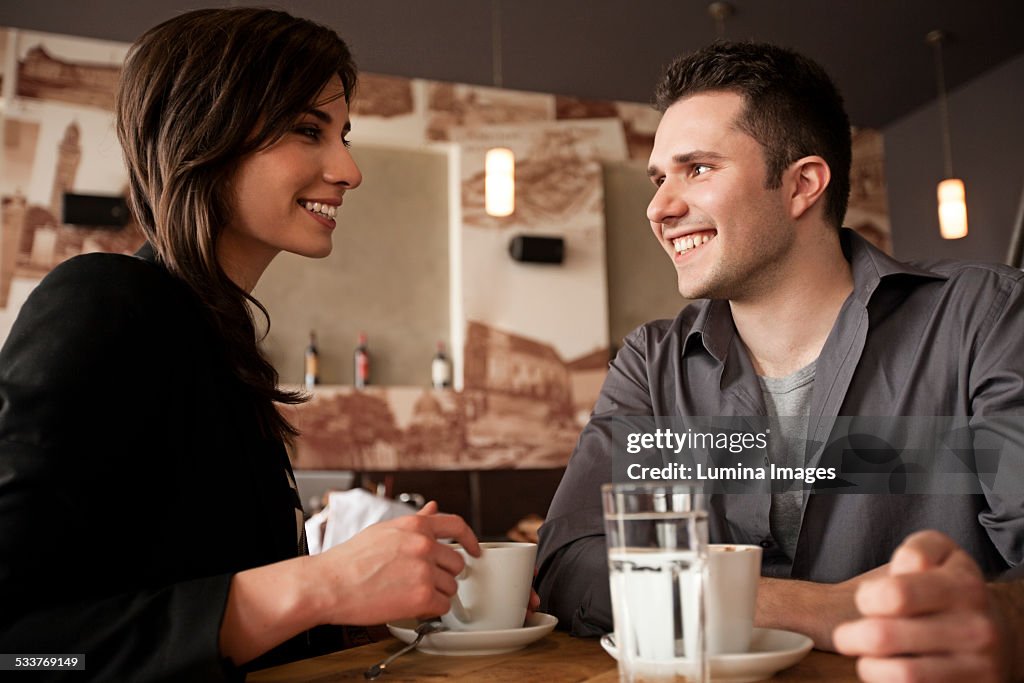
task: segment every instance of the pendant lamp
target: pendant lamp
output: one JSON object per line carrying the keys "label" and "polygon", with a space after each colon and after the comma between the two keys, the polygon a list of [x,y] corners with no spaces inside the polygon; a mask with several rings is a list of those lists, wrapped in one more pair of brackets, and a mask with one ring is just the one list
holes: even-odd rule
{"label": "pendant lamp", "polygon": [[[506,147],[497,147],[488,150],[485,159],[485,210],[488,215],[498,217],[506,217],[512,214],[515,208],[515,160],[513,151]],[[502,64],[500,6],[498,0],[492,0],[492,70],[494,87],[502,88]]]}
{"label": "pendant lamp", "polygon": [[968,233],[968,228],[965,185],[962,179],[954,177],[953,171],[948,103],[944,75],[942,55],[942,44],[946,37],[943,31],[935,30],[927,34],[926,41],[933,46],[934,50],[945,168],[945,178],[938,183],[937,192],[940,233],[944,239],[957,239],[965,237]]}

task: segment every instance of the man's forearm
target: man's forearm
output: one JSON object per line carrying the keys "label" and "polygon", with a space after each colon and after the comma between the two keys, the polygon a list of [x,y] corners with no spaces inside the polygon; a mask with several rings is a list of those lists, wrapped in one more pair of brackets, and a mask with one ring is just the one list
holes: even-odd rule
{"label": "man's forearm", "polygon": [[833,651],[832,632],[839,623],[856,618],[858,613],[854,604],[854,593],[861,576],[835,585],[788,579],[762,578],[759,584],[755,625],[764,628],[776,628],[802,633],[811,637],[817,649]]}
{"label": "man's forearm", "polygon": [[541,599],[541,609],[555,615],[559,620],[559,628],[566,629],[576,636],[596,636],[613,630],[610,602],[605,542],[603,537],[594,536],[581,539],[560,550],[552,560],[542,567],[536,583],[536,589]]}

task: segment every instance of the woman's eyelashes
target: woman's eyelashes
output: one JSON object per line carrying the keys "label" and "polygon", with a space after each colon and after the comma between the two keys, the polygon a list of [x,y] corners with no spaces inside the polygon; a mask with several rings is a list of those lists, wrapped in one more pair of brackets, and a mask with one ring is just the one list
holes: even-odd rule
{"label": "woman's eyelashes", "polygon": [[321,138],[321,131],[319,127],[307,124],[305,125],[300,125],[295,128],[295,132],[312,140],[317,141]]}
{"label": "woman's eyelashes", "polygon": [[[322,130],[317,125],[298,125],[294,130],[295,133],[308,138],[313,141],[321,141],[323,134]],[[344,135],[341,139],[342,144],[347,148],[351,147],[352,143]]]}

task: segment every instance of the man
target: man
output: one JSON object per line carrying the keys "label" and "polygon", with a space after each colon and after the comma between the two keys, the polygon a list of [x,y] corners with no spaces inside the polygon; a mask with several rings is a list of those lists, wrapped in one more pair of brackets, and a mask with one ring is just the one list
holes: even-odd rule
{"label": "man", "polygon": [[[684,309],[675,320],[650,322],[628,335],[617,356],[540,532],[538,587],[543,606],[576,634],[591,635],[612,629],[599,485],[612,479],[610,418],[618,416],[797,416],[786,439],[815,443],[837,415],[960,416],[971,420],[1019,414],[1024,403],[1024,274],[998,266],[948,263],[929,268],[896,262],[841,226],[848,200],[851,147],[848,119],[835,86],[820,67],[798,54],[769,45],[719,43],[671,64],[655,95],[662,114],[648,172],[657,189],[647,211],[652,230],[676,269],[682,296],[702,300]],[[819,647],[862,656],[860,673],[870,680],[998,679],[1010,675],[1012,640],[1022,638],[1024,594],[1019,583],[986,586],[983,576],[995,576],[1024,560],[1024,486],[973,495],[833,495],[804,491],[766,495],[720,495],[709,498],[711,542],[757,543],[765,549],[756,623],[808,633]],[[767,453],[784,464],[804,465],[805,454],[781,447]]]}

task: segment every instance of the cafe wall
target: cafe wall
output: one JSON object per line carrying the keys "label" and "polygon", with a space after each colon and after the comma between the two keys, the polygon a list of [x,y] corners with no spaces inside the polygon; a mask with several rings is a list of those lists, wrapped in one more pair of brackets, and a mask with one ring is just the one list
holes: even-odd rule
{"label": "cafe wall", "polygon": [[[0,27],[0,76],[5,103],[0,162],[0,340],[5,340],[19,308],[37,281],[58,263],[78,253],[90,251],[132,251],[142,240],[136,231],[84,230],[61,225],[59,219],[62,192],[120,195],[125,191],[125,179],[111,114],[116,78],[127,47],[116,43],[21,32],[13,39],[14,33]],[[14,82],[7,73],[13,66],[21,73],[17,96],[10,91]],[[53,60],[49,54],[64,54],[70,58],[68,64]]]}

